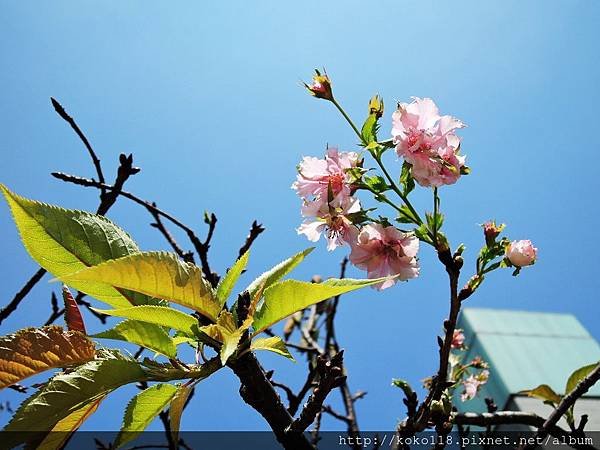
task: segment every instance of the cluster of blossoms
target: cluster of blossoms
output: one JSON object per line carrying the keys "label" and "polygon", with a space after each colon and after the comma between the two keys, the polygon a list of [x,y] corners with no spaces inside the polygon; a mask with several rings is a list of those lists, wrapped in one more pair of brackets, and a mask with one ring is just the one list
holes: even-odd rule
{"label": "cluster of blossoms", "polygon": [[297,178],[292,187],[303,200],[302,213],[305,220],[297,230],[299,234],[304,234],[311,241],[316,242],[325,233],[328,250],[333,250],[339,246],[348,245],[351,249],[349,260],[356,266],[367,271],[369,278],[377,278],[391,276],[397,277],[378,284],[375,288],[384,289],[393,285],[396,280],[406,280],[418,276],[419,269],[416,257],[419,247],[419,240],[411,233],[405,233],[392,226],[385,226],[379,223],[366,224],[359,229],[356,224],[361,213],[360,201],[352,196],[355,190],[352,183],[351,169],[360,168],[362,160],[356,152],[341,152],[334,148],[329,148],[324,158],[304,157],[299,166]]}
{"label": "cluster of blossoms", "polygon": [[440,116],[438,108],[431,99],[415,97],[410,104],[400,103],[397,110],[392,114],[392,134],[397,154],[412,166],[412,174],[415,180],[422,186],[428,187],[454,184],[465,171],[465,157],[459,155],[460,140],[455,131],[466,126],[460,120],[448,115]]}
{"label": "cluster of blossoms", "polygon": [[462,329],[455,329],[451,343],[451,348],[454,352],[451,358],[450,362],[452,369],[452,375],[453,379],[460,381],[459,385],[463,387],[460,397],[463,402],[474,398],[484,384],[488,381],[490,374],[488,364],[480,357],[476,357],[466,364],[462,363],[464,356],[464,351],[468,350],[465,344],[465,336]]}

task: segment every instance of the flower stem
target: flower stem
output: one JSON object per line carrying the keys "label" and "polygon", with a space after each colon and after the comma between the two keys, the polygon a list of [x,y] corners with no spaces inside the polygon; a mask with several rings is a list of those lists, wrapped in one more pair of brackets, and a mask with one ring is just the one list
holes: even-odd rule
{"label": "flower stem", "polygon": [[[401,199],[409,209],[417,225],[422,225],[423,222],[420,216],[408,199],[397,185],[383,164],[381,158],[372,153],[372,155],[387,179],[392,189]],[[367,146],[368,144],[352,120],[335,98],[334,97],[331,101],[352,128],[360,140],[363,145]],[[399,210],[399,208],[391,202],[386,201],[397,210]]]}

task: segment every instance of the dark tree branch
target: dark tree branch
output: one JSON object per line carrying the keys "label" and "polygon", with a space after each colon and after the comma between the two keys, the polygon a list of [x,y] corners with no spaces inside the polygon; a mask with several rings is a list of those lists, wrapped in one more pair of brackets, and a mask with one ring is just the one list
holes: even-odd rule
{"label": "dark tree branch", "polygon": [[[538,429],[535,437],[544,439],[548,434],[552,434],[552,430],[558,422],[576,402],[580,398],[597,382],[600,380],[600,364],[599,364],[584,378],[583,378],[571,392],[567,393],[548,418]],[[524,450],[533,447],[525,445],[520,448]]]}
{"label": "dark tree branch", "polygon": [[40,268],[34,274],[17,293],[14,297],[5,307],[0,310],[0,325],[11,314],[15,311],[21,302],[46,273],[46,269]]}
{"label": "dark tree branch", "polygon": [[263,232],[264,232],[265,228],[255,220],[252,224],[249,234],[246,238],[245,242],[239,250],[238,257],[239,259],[245,252],[249,250],[256,238]]}
{"label": "dark tree branch", "polygon": [[[172,235],[168,230],[163,223],[160,215],[154,210],[148,210],[153,217],[155,222],[150,225],[157,229],[165,238],[177,255],[187,262],[194,263],[194,257],[193,252],[189,251],[185,251],[181,248]],[[156,208],[156,203],[152,201],[152,206]]]}
{"label": "dark tree branch", "polygon": [[[86,148],[91,158],[97,174],[99,182],[103,184],[105,183],[105,179],[103,173],[100,161],[88,140],[74,120],[71,116],[69,116],[63,107],[58,101],[51,97],[51,102],[55,110],[61,118],[67,122],[78,136]],[[101,202],[106,191],[105,189],[101,189]]]}

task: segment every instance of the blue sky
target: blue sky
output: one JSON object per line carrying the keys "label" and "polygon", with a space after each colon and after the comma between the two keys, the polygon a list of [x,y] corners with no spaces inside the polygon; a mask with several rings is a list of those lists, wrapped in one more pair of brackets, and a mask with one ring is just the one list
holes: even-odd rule
{"label": "blue sky", "polygon": [[[214,267],[222,272],[232,261],[254,218],[268,228],[254,246],[247,279],[309,244],[293,231],[300,221],[298,200],[290,188],[301,156],[321,154],[327,143],[354,150],[356,138],[329,104],[312,99],[299,85],[299,79],[309,79],[313,68],[325,66],[333,79],[337,96],[357,122],[363,118],[369,97],[379,92],[388,104],[381,135],[388,134],[392,105],[411,96],[431,96],[443,111],[462,119],[469,127],[461,133],[471,175],[441,191],[446,233],[453,244],[466,243],[465,281],[483,239],[478,225],[491,217],[508,224],[506,231],[511,238],[531,238],[540,250],[538,264],[515,279],[507,271],[491,275],[481,290],[468,301],[469,306],[572,312],[596,338],[600,338],[598,240],[596,109],[600,99],[600,64],[597,48],[600,4],[592,1],[464,2],[398,1],[361,2],[353,0],[327,3],[258,1],[188,2],[3,2],[0,8],[0,51],[2,55],[0,117],[1,181],[22,195],[71,208],[95,210],[98,193],[57,182],[48,173],[58,170],[90,177],[94,171],[80,142],[53,111],[48,98],[54,95],[81,124],[105,164],[105,172],[112,178],[119,152],[132,152],[143,171],[128,182],[128,189],[156,203],[202,231],[202,211],[214,211],[220,218],[210,256]],[[422,277],[381,293],[373,291],[350,294],[340,303],[338,334],[346,354],[351,389],[369,391],[357,408],[362,429],[390,429],[405,413],[399,392],[390,386],[391,378],[406,378],[415,386],[436,369],[436,336],[447,310],[447,280],[431,249],[421,251]],[[197,395],[181,424],[184,429],[265,429],[262,419],[240,400],[234,375],[225,370],[199,385]],[[0,206],[1,303],[6,303],[37,268],[20,244],[6,206]],[[145,250],[166,248],[146,212],[121,199],[109,217],[129,231]],[[2,335],[25,326],[40,325],[50,313],[48,276],[0,328]],[[122,408],[135,389],[125,388],[112,395],[86,425],[85,429],[114,429],[120,425]],[[315,274],[335,276],[344,251],[328,253],[322,244],[293,275],[304,280]],[[301,384],[306,367],[262,355],[265,366],[277,368],[275,378]],[[430,207],[429,195],[416,194],[419,210]],[[15,406],[22,397],[11,391],[1,395]],[[87,318],[90,328],[98,329],[93,318]]]}

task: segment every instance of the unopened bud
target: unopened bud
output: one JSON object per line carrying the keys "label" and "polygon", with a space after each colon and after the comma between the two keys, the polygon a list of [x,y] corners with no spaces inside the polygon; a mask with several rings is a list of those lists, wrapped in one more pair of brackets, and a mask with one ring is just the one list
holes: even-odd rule
{"label": "unopened bud", "polygon": [[378,95],[374,95],[370,100],[369,105],[369,114],[375,114],[377,118],[381,118],[384,112],[384,102],[382,98]]}
{"label": "unopened bud", "polygon": [[306,88],[313,96],[327,100],[332,101],[333,97],[331,81],[324,70],[322,75],[319,70],[315,69],[315,74],[313,77],[313,81],[311,85],[304,83],[304,85]]}
{"label": "unopened bud", "polygon": [[497,225],[494,220],[489,220],[491,221],[486,222],[482,225],[487,246],[490,247],[494,244],[496,239],[505,227],[505,224]]}

